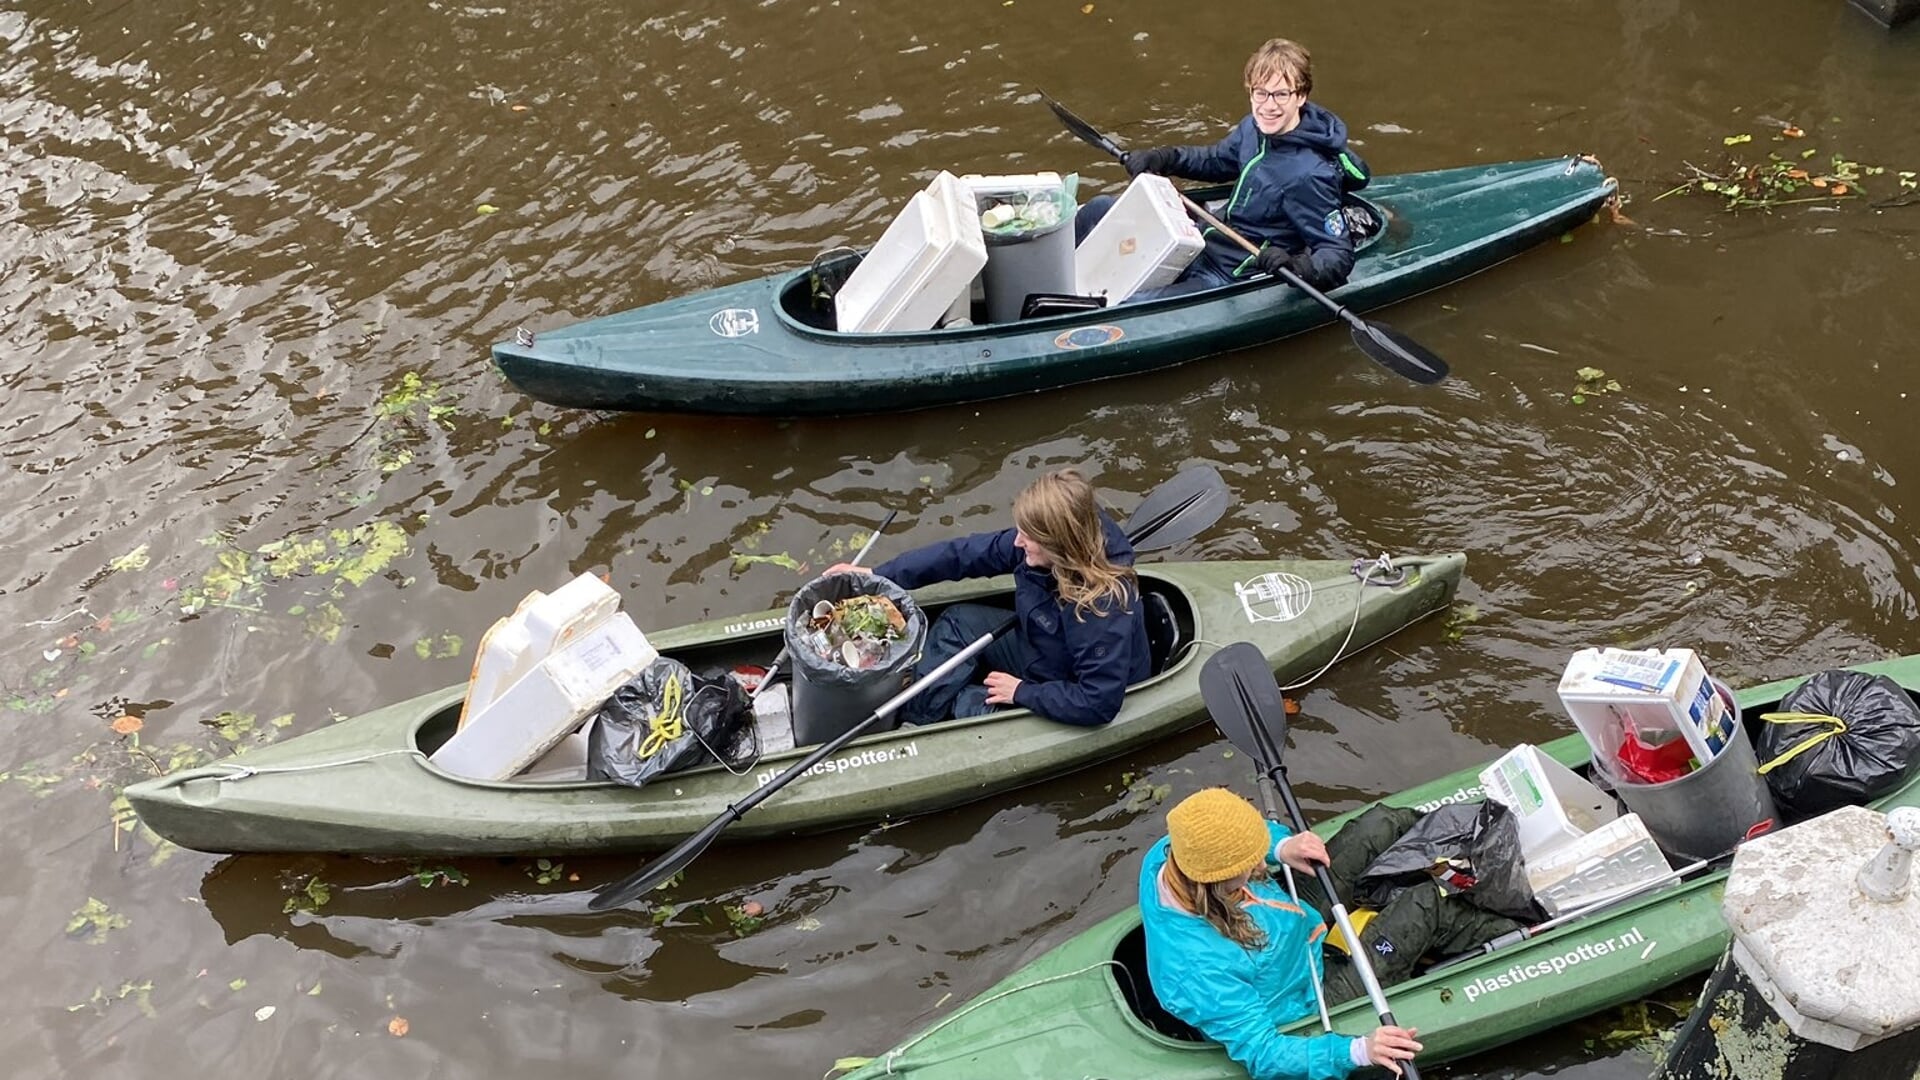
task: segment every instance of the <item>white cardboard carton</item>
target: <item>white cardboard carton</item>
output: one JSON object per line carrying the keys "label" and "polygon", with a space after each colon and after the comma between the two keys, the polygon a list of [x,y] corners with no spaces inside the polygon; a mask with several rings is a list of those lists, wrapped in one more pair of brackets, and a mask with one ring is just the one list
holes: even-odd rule
{"label": "white cardboard carton", "polygon": [[835,295],[836,325],[841,332],[857,333],[922,331],[932,329],[968,290],[988,259],[973,194],[953,173],[941,171],[927,189],[916,192]]}
{"label": "white cardboard carton", "polygon": [[618,595],[595,576],[584,575],[551,594],[533,593],[484,635],[458,730],[429,760],[454,775],[484,780],[504,780],[522,771],[559,743],[618,688],[637,675],[658,655],[629,617],[617,609]]}
{"label": "white cardboard carton", "polygon": [[1631,724],[1644,742],[1657,743],[1676,736],[1686,739],[1700,765],[1714,758],[1734,735],[1740,717],[1716,691],[1697,655],[1689,649],[1631,651],[1611,648],[1579,650],[1569,661],[1557,690],[1562,704],[1610,775],[1618,776],[1618,750],[1624,739],[1623,725]]}
{"label": "white cardboard carton", "polygon": [[1557,847],[1537,858],[1526,856],[1527,879],[1535,897],[1551,917],[1673,874],[1670,866],[1636,814],[1629,813],[1614,820],[1591,833]]}
{"label": "white cardboard carton", "polygon": [[1593,832],[1619,817],[1614,800],[1564,765],[1530,745],[1523,744],[1510,751],[1478,775],[1489,796],[1514,812],[1523,856],[1530,866],[1535,858]]}
{"label": "white cardboard carton", "polygon": [[1077,246],[1075,253],[1076,294],[1106,296],[1109,304],[1119,304],[1141,290],[1172,284],[1204,247],[1204,237],[1189,218],[1170,179],[1145,172],[1136,178]]}

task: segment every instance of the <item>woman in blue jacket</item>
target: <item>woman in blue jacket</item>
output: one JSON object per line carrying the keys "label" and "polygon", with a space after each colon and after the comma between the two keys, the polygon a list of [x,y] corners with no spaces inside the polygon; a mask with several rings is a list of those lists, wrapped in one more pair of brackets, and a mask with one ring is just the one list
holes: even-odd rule
{"label": "woman in blue jacket", "polygon": [[[1382,1025],[1367,1035],[1281,1035],[1277,1029],[1316,1012],[1318,995],[1330,1006],[1362,995],[1363,984],[1339,950],[1323,955],[1330,905],[1312,880],[1301,884],[1298,901],[1268,877],[1267,867],[1282,864],[1308,875],[1321,863],[1344,894],[1364,869],[1422,816],[1418,812],[1375,805],[1340,830],[1330,847],[1312,833],[1292,833],[1225,788],[1209,788],[1186,798],[1167,815],[1168,835],[1149,850],[1138,880],[1149,980],[1165,1010],[1217,1042],[1256,1080],[1342,1080],[1358,1068],[1374,1064],[1395,1073],[1422,1048],[1413,1029]],[[1377,913],[1359,912],[1352,920],[1382,986],[1410,978],[1425,952],[1463,952],[1519,925],[1430,884],[1407,888]]]}
{"label": "woman in blue jacket", "polygon": [[[1015,497],[1012,528],[920,547],[872,569],[908,590],[938,582],[1013,574],[1015,627],[974,657],[973,669],[963,666],[902,705],[903,719],[922,724],[1018,706],[1063,723],[1094,727],[1111,721],[1120,708],[1127,686],[1150,675],[1150,658],[1131,545],[1117,525],[1098,509],[1091,485],[1075,470],[1066,468],[1040,477]],[[1005,608],[957,603],[942,610],[929,629],[923,654],[914,668],[919,679],[1006,618]],[[867,571],[840,563],[828,572]]]}
{"label": "woman in blue jacket", "polygon": [[[1235,182],[1229,202],[1216,216],[1261,249],[1257,257],[1209,227],[1205,230],[1206,246],[1175,283],[1151,294],[1162,297],[1226,285],[1260,272],[1275,273],[1283,266],[1322,291],[1343,284],[1353,268],[1356,250],[1342,210],[1342,193],[1363,187],[1370,177],[1366,165],[1347,145],[1347,127],[1338,116],[1307,99],[1312,89],[1311,57],[1306,47],[1279,37],[1265,43],[1250,58],[1243,73],[1251,111],[1224,139],[1210,147],[1164,147],[1128,152],[1124,163],[1131,178],[1147,172],[1208,182]],[[1081,240],[1112,204],[1112,196],[1098,196],[1076,214],[1076,240]]]}

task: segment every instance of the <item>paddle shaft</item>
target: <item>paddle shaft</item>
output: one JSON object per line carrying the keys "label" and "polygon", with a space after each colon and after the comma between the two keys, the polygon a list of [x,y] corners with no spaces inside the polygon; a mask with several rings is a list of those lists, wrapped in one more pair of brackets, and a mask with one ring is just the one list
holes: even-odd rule
{"label": "paddle shaft", "polygon": [[[1277,268],[1277,275],[1306,294],[1356,329],[1363,329],[1365,324],[1359,317],[1302,279],[1289,268],[1282,266]],[[1180,200],[1190,212],[1251,254],[1258,254],[1261,249],[1183,193],[1179,193]]]}
{"label": "paddle shaft", "polygon": [[[751,706],[772,684],[781,664],[787,660],[790,650],[784,643],[748,699]],[[851,561],[851,565],[859,566],[863,562],[881,533],[891,524],[897,514],[897,510],[889,510],[878,527],[871,533],[859,551]]]}
{"label": "paddle shaft", "polygon": [[[1316,877],[1331,906],[1334,919],[1351,949],[1350,959],[1383,1026],[1399,1026],[1394,1018],[1359,935],[1354,929],[1326,865],[1315,863]],[[1288,780],[1285,765],[1274,765],[1267,773],[1279,791],[1296,833],[1307,831],[1306,819]],[[1403,1076],[1408,1080],[1419,1080],[1420,1075],[1412,1059],[1399,1061]]]}

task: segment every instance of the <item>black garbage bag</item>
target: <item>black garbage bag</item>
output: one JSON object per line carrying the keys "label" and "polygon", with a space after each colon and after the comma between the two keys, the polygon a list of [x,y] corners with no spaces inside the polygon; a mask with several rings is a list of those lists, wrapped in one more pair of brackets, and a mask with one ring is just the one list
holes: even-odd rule
{"label": "black garbage bag", "polygon": [[589,777],[639,787],[661,775],[719,760],[736,770],[749,765],[758,752],[749,698],[739,683],[730,677],[708,679],[695,675],[681,662],[661,655],[601,705],[592,724],[588,740]]}
{"label": "black garbage bag", "polygon": [[1920,767],[1920,709],[1897,682],[1886,676],[1830,669],[1816,674],[1781,700],[1779,713],[1763,714],[1767,722],[1756,739],[1756,753],[1774,799],[1789,822],[1807,819],[1844,805],[1865,803],[1903,787]]}
{"label": "black garbage bag", "polygon": [[1426,814],[1366,868],[1355,882],[1352,892],[1361,905],[1379,910],[1403,889],[1434,878],[1434,867],[1445,862],[1448,871],[1442,883],[1481,908],[1528,922],[1542,917],[1528,884],[1514,814],[1505,806],[1490,799],[1480,803],[1453,803]]}
{"label": "black garbage bag", "polygon": [[[792,713],[797,746],[828,742],[866,718],[903,687],[906,676],[922,650],[927,628],[926,617],[908,592],[887,578],[872,574],[840,573],[823,575],[800,587],[790,603],[784,639],[795,673],[792,694]],[[813,627],[815,606],[822,601],[836,604],[857,596],[881,597],[889,601],[905,622],[888,641],[861,641],[865,648],[856,648],[860,666],[849,666],[839,651],[845,644],[837,633],[825,639]]]}

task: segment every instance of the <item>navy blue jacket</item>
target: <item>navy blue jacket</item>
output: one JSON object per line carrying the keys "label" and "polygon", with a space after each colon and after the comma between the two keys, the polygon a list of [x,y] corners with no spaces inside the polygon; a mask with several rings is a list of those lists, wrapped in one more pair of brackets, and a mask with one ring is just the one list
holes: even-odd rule
{"label": "navy blue jacket", "polygon": [[[874,568],[873,572],[911,589],[938,582],[1011,574],[1015,582],[1015,610],[1029,659],[1016,692],[1013,703],[1054,721],[1083,726],[1104,725],[1117,716],[1127,686],[1152,674],[1143,610],[1137,596],[1117,612],[1110,600],[1082,616],[1060,598],[1052,572],[1026,566],[1023,553],[1014,545],[1015,529],[1010,529],[976,534],[915,549]],[[1108,560],[1118,566],[1132,566],[1135,554],[1121,529],[1102,514]]]}
{"label": "navy blue jacket", "polygon": [[[1302,107],[1300,121],[1292,131],[1271,138],[1261,133],[1250,114],[1213,147],[1177,147],[1178,161],[1171,173],[1199,181],[1236,183],[1226,212],[1215,215],[1257,245],[1276,244],[1291,254],[1309,250],[1316,269],[1336,284],[1345,282],[1355,262],[1354,245],[1341,210],[1343,192],[1363,187],[1369,177],[1365,162],[1347,147],[1347,127],[1337,115],[1310,101]],[[1230,277],[1241,277],[1257,272],[1245,250],[1208,227],[1205,257]]]}

